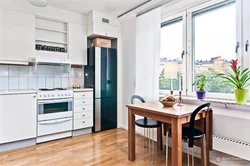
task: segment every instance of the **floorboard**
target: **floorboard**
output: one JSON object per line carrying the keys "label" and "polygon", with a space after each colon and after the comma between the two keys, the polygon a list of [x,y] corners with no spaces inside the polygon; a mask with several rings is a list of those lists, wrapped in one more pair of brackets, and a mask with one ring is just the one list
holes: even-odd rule
{"label": "floorboard", "polygon": [[[165,156],[162,151],[156,151],[155,161],[154,165],[150,163],[148,149],[143,147],[144,142],[144,138],[136,134],[136,162],[130,162],[127,158],[128,144],[127,140],[128,134],[127,130],[121,129],[115,129],[93,134],[89,134],[72,138],[68,138],[49,142],[40,144],[33,146],[12,151],[5,152],[0,154],[0,165],[3,166],[145,166],[150,165],[161,166],[165,166]],[[195,166],[200,166],[200,160],[195,158]],[[185,154],[183,160],[183,166],[187,166]],[[170,162],[171,154],[169,154],[169,166],[171,166]],[[211,166],[215,166],[212,163]]]}

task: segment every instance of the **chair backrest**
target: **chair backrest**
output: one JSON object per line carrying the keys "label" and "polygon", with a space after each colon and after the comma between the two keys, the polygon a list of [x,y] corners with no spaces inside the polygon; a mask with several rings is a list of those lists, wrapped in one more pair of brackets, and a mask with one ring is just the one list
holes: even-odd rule
{"label": "chair backrest", "polygon": [[143,103],[145,103],[145,101],[142,97],[137,95],[133,95],[131,98],[131,104],[134,104],[134,100],[137,99],[141,101]]}
{"label": "chair backrest", "polygon": [[[196,108],[191,115],[191,116],[189,124],[189,138],[188,145],[189,147],[193,147],[194,141],[195,127],[194,129],[195,122],[195,118],[198,113],[202,110],[204,110],[204,108],[208,108],[205,110],[208,111],[211,104],[210,103],[206,103]],[[206,124],[206,121],[205,122]]]}
{"label": "chair backrest", "polygon": [[[145,101],[142,97],[137,95],[133,95],[131,98],[131,104],[134,104],[134,100],[137,99],[141,101],[143,103],[145,103]],[[144,121],[148,120],[147,119],[147,117],[144,117]]]}

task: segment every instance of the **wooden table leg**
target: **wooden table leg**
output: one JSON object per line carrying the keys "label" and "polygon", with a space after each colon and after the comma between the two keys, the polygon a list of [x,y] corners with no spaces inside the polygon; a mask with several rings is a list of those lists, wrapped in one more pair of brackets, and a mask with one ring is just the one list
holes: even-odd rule
{"label": "wooden table leg", "polygon": [[211,110],[207,112],[206,121],[206,154],[207,162],[207,166],[209,165],[209,151],[212,150],[213,140],[213,110]]}
{"label": "wooden table leg", "polygon": [[157,148],[161,150],[162,150],[162,146],[163,142],[162,137],[162,124],[160,128],[159,126],[157,129]]}
{"label": "wooden table leg", "polygon": [[182,125],[180,119],[171,118],[171,127],[172,145],[172,166],[182,166]]}
{"label": "wooden table leg", "polygon": [[128,160],[133,161],[135,160],[135,116],[132,112],[132,110],[133,109],[129,108],[128,113]]}

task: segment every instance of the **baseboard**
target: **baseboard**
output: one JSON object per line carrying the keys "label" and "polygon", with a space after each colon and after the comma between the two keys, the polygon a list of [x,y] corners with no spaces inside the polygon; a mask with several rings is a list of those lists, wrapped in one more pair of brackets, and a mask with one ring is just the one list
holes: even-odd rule
{"label": "baseboard", "polygon": [[4,151],[14,150],[27,147],[31,146],[36,145],[36,138],[32,138],[34,139],[30,139],[18,141],[9,143],[1,144],[0,147],[0,152],[6,152]]}
{"label": "baseboard", "polygon": [[78,136],[79,136],[92,133],[92,127],[90,128],[81,129],[73,131],[73,137]]}

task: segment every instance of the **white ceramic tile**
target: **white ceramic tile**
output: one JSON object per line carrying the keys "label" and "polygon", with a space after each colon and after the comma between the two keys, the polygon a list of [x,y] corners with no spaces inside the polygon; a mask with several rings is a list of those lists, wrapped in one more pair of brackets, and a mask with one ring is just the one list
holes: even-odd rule
{"label": "white ceramic tile", "polygon": [[61,88],[62,86],[62,78],[54,78],[54,88]]}
{"label": "white ceramic tile", "polygon": [[46,83],[45,78],[39,78],[38,77],[37,82],[38,88],[37,86],[38,89],[42,88],[46,88],[46,84],[45,81]]}
{"label": "white ceramic tile", "polygon": [[53,78],[47,78],[46,76],[46,88],[54,88],[54,84],[53,81],[54,83]]}
{"label": "white ceramic tile", "polygon": [[76,77],[76,75],[75,68],[71,68],[69,73],[69,77],[72,78]]}
{"label": "white ceramic tile", "polygon": [[69,77],[69,73],[63,73],[62,76],[64,78],[68,78]]}
{"label": "white ceramic tile", "polygon": [[35,72],[35,67],[33,66],[29,66],[29,76],[30,78],[34,78],[38,76],[37,75]]}
{"label": "white ceramic tile", "polygon": [[69,78],[69,87],[73,87],[75,85],[76,87],[76,83],[75,78]]}
{"label": "white ceramic tile", "polygon": [[18,77],[18,66],[9,66],[9,77]]}
{"label": "white ceramic tile", "polygon": [[0,78],[0,90],[8,90],[8,77],[2,77],[4,78]]}
{"label": "white ceramic tile", "polygon": [[37,77],[41,78],[45,78],[45,73],[37,73]]}
{"label": "white ceramic tile", "polygon": [[0,65],[0,77],[8,77],[8,66],[6,65]]}
{"label": "white ceramic tile", "polygon": [[27,66],[19,66],[19,77],[21,78],[25,78],[29,76],[29,67]]}
{"label": "white ceramic tile", "polygon": [[14,90],[18,89],[18,78],[16,77],[13,77],[9,78],[9,88],[10,90]]}
{"label": "white ceramic tile", "polygon": [[35,89],[36,91],[37,87],[37,78],[29,78],[29,89]]}
{"label": "white ceramic tile", "polygon": [[75,77],[79,77],[78,78],[83,76],[83,71],[80,67],[80,69],[76,68],[78,69],[75,69]]}
{"label": "white ceramic tile", "polygon": [[69,88],[69,78],[62,78],[62,88]]}
{"label": "white ceramic tile", "polygon": [[19,82],[18,80],[19,85],[18,89],[29,89],[29,82],[28,78],[19,78]]}

